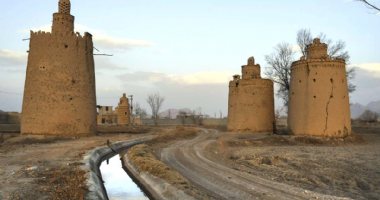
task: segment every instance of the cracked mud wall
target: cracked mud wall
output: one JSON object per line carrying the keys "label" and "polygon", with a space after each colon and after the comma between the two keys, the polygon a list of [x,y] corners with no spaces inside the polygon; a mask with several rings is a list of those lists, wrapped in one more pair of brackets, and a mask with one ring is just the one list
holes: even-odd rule
{"label": "cracked mud wall", "polygon": [[[307,58],[293,63],[291,75],[291,81],[289,98],[290,98],[289,104],[288,123],[290,131],[294,134],[299,135],[328,136],[326,137],[344,137],[351,134],[351,124],[348,91],[345,64],[344,60],[336,59],[320,56],[326,54],[321,54],[320,51],[326,51],[319,49],[317,57]],[[326,53],[327,56],[327,48]]]}

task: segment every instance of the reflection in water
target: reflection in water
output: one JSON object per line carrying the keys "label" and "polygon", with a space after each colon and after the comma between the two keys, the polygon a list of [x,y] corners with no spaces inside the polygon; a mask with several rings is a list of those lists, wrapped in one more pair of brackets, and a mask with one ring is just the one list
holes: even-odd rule
{"label": "reflection in water", "polygon": [[116,155],[109,160],[109,164],[107,166],[107,161],[102,162],[100,168],[102,176],[107,193],[110,200],[149,200],[123,169],[121,163],[119,155]]}

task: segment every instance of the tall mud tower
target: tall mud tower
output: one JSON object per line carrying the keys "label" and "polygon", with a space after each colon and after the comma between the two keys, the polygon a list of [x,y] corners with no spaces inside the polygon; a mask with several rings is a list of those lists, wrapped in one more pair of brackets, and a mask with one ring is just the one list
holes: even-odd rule
{"label": "tall mud tower", "polygon": [[125,93],[124,93],[122,97],[121,97],[118,105],[117,112],[118,119],[117,121],[118,125],[126,125],[130,124],[130,110],[129,101]]}
{"label": "tall mud tower", "polygon": [[95,82],[92,34],[86,33],[83,37],[78,33],[74,33],[74,17],[70,13],[71,4],[69,0],[59,0],[59,12],[53,14],[53,21],[52,32],[31,32],[30,41],[30,45],[27,68],[21,122],[21,130],[22,134],[44,135],[69,135],[67,136],[90,135],[96,133],[96,105]]}
{"label": "tall mud tower", "polygon": [[250,57],[247,65],[242,66],[242,80],[239,75],[232,76],[234,78],[229,84],[228,120],[228,130],[240,132],[248,131],[257,132],[272,132],[274,124],[274,103],[273,82],[268,79],[262,79],[260,73],[260,65],[256,64],[253,57]]}
{"label": "tall mud tower", "polygon": [[349,101],[348,89],[346,76],[345,61],[342,59],[330,58],[327,53],[327,45],[323,43],[318,39],[314,39],[313,43],[307,47],[307,55],[300,60],[293,63],[291,70],[291,77],[289,98],[290,98],[289,104],[288,123],[291,133],[298,135],[308,135],[334,137],[344,137],[351,134],[351,125]]}

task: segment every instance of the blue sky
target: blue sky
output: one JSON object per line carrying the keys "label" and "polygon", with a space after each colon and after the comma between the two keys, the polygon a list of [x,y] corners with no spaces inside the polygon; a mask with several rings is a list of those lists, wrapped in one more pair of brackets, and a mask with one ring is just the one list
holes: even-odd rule
{"label": "blue sky", "polygon": [[[270,54],[277,43],[284,42],[294,44],[297,31],[302,28],[308,28],[316,35],[322,31],[331,39],[345,41],[351,56],[350,65],[358,67],[356,81],[359,90],[351,95],[351,101],[365,104],[371,101],[380,100],[380,50],[380,15],[354,0],[310,0],[306,1],[296,0],[290,1],[270,0],[264,1],[242,0],[141,0],[137,1],[125,0],[102,1],[98,0],[72,0],[72,13],[76,18],[76,28],[78,32],[90,31],[94,36],[94,44],[101,52],[115,55],[111,57],[95,57],[97,82],[97,102],[102,105],[116,105],[122,93],[134,94],[137,101],[146,106],[145,99],[148,93],[159,92],[166,97],[164,108],[186,108],[194,109],[201,107],[204,112],[212,115],[221,111],[226,115],[227,107],[228,81],[233,74],[240,73],[240,66],[244,64],[249,56],[254,56],[264,69],[267,65],[264,59],[265,55]],[[29,30],[50,30],[52,13],[57,11],[57,0],[1,0],[0,23],[2,30],[0,34],[0,109],[8,111],[20,111],[27,58],[28,42],[21,39],[29,37]],[[380,4],[378,0],[371,1]]]}

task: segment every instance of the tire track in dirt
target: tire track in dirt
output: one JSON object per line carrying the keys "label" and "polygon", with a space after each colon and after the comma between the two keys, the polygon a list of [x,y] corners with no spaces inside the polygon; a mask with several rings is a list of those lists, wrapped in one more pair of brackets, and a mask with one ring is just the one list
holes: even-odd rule
{"label": "tire track in dirt", "polygon": [[205,155],[206,147],[216,140],[221,133],[215,130],[202,130],[204,131],[192,140],[185,140],[179,141],[162,150],[161,153],[161,159],[167,164],[179,172],[185,177],[204,191],[216,199],[301,199],[347,199],[317,193],[288,185],[269,180],[250,174],[238,171],[208,159]]}

